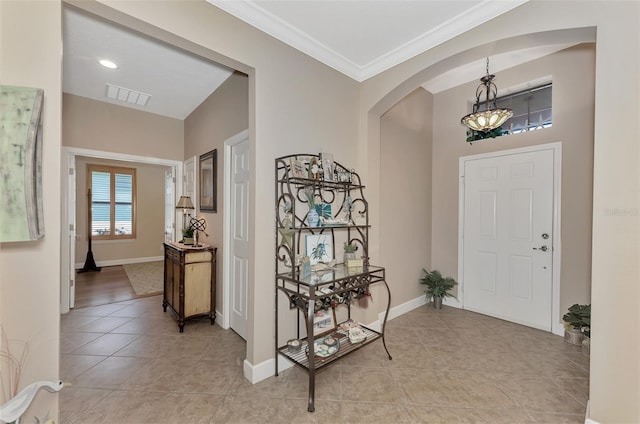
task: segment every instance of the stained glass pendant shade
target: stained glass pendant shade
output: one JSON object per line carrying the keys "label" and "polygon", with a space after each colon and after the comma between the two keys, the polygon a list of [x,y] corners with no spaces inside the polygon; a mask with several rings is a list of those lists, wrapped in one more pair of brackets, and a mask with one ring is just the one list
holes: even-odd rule
{"label": "stained glass pendant shade", "polygon": [[[476,101],[473,107],[473,112],[465,116],[461,119],[461,123],[472,130],[487,132],[499,127],[507,121],[513,114],[512,109],[500,108],[496,107],[497,88],[493,80],[496,76],[489,73],[489,60],[487,57],[486,75],[481,78],[481,82],[476,91]],[[484,93],[485,100],[480,102]]]}

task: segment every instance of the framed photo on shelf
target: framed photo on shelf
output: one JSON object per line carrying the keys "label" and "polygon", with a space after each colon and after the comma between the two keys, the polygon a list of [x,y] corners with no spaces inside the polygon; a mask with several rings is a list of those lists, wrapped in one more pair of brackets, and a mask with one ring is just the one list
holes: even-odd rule
{"label": "framed photo on shelf", "polygon": [[336,330],[337,326],[336,324],[335,309],[331,308],[328,310],[321,310],[315,313],[313,321],[313,335],[314,339],[330,333]]}
{"label": "framed photo on shelf", "polygon": [[325,263],[330,261],[334,258],[332,237],[327,234],[317,234],[313,235],[306,235],[306,254],[310,259],[310,264],[314,265],[321,262]]}
{"label": "framed photo on shelf", "polygon": [[309,176],[308,175],[305,169],[304,163],[301,159],[297,159],[291,158],[290,160],[291,176],[295,178],[306,178]]}
{"label": "framed photo on shelf", "polygon": [[204,154],[199,157],[199,203],[201,211],[210,212],[217,212],[217,149],[216,149]]}

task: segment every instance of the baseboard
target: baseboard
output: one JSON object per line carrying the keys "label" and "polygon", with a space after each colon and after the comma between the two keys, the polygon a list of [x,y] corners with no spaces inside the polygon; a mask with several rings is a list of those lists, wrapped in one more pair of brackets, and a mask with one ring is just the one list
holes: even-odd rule
{"label": "baseboard", "polygon": [[590,400],[588,400],[587,403],[586,411],[585,416],[585,424],[599,424],[598,422],[590,418]]}
{"label": "baseboard", "polygon": [[[425,296],[421,296],[391,308],[390,308],[387,320],[389,321],[427,304],[427,300]],[[444,305],[456,308],[462,308],[462,304],[455,298],[444,298],[443,303]],[[385,311],[378,313],[378,321],[367,326],[379,332],[380,326],[384,319]],[[377,325],[377,328],[370,327]]]}
{"label": "baseboard", "polygon": [[[257,383],[270,377],[274,376],[275,364],[275,359],[271,358],[254,366],[249,361],[245,359],[243,366],[243,373],[245,378],[253,384]],[[278,359],[278,365],[279,373],[294,366],[293,362],[281,356]]]}
{"label": "baseboard", "polygon": [[[245,378],[253,384],[268,378],[274,375],[275,365],[275,359],[272,358],[253,366],[248,360],[244,361],[243,371]],[[390,308],[387,320],[389,321],[407,313],[415,309],[423,306],[427,303],[424,295],[408,301],[394,307]],[[385,311],[378,313],[378,320],[365,325],[375,331],[381,331],[381,327],[384,320]],[[279,372],[290,368],[295,364],[281,356],[278,358]],[[461,308],[461,304],[456,298],[444,298],[444,304],[452,307]]]}
{"label": "baseboard", "polygon": [[224,320],[224,315],[217,310],[216,309],[216,314],[215,321],[217,325],[226,330],[230,328],[229,327],[225,327],[223,326]]}
{"label": "baseboard", "polygon": [[[121,265],[137,263],[152,262],[165,260],[163,256],[157,256],[155,257],[145,257],[139,258],[121,259],[105,261],[96,261],[96,266],[100,267]],[[75,263],[75,269],[81,269],[84,267],[84,263]]]}

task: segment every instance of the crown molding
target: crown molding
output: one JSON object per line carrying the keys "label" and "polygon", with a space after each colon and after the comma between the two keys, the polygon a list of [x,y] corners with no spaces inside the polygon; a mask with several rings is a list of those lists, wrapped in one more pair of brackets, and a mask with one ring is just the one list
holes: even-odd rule
{"label": "crown molding", "polygon": [[361,82],[397,65],[452,38],[488,21],[525,3],[530,0],[486,0],[482,1],[472,8],[411,40],[366,64],[358,64],[330,48],[318,40],[310,36],[303,31],[264,9],[254,0],[239,1],[219,0],[206,0],[211,4],[298,50],[310,56],[357,81]]}

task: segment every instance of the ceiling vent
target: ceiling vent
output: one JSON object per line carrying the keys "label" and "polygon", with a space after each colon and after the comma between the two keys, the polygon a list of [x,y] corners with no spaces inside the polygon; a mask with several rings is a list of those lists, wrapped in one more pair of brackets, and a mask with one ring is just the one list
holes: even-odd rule
{"label": "ceiling vent", "polygon": [[121,87],[107,83],[106,86],[106,96],[111,99],[120,101],[141,106],[147,106],[148,103],[152,95]]}

